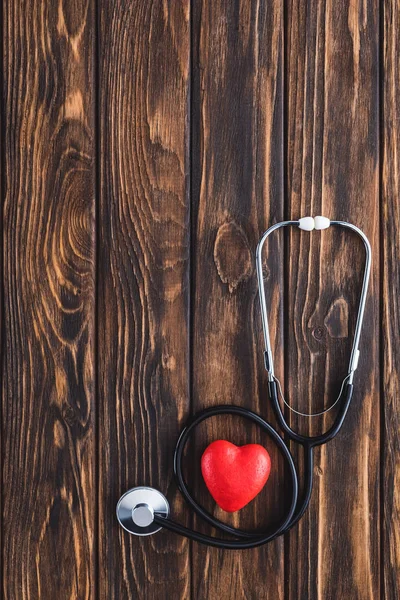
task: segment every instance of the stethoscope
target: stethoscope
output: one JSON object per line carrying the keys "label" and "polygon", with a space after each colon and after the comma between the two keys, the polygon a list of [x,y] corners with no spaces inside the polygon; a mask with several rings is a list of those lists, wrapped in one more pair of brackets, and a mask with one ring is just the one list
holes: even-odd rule
{"label": "stethoscope", "polygon": [[[284,440],[271,425],[259,415],[247,409],[231,405],[211,407],[194,416],[180,434],[174,453],[174,472],[179,488],[185,499],[198,516],[220,531],[231,535],[237,539],[230,540],[213,537],[190,529],[170,519],[169,503],[161,492],[153,488],[143,486],[134,488],[126,492],[120,499],[117,505],[117,517],[120,524],[129,533],[139,536],[151,535],[163,528],[204,544],[225,549],[243,549],[256,547],[267,543],[291,529],[301,518],[307,509],[311,496],[313,480],[313,449],[326,443],[334,438],[341,429],[352,398],[354,373],[357,368],[359,357],[359,344],[371,267],[371,246],[366,236],[358,227],[343,221],[331,221],[325,217],[304,217],[298,220],[281,222],[271,226],[262,236],[256,249],[256,265],[265,349],[264,353],[265,367],[268,373],[268,391],[276,419],[287,440],[292,440],[304,448],[304,484],[301,498],[299,498],[298,475],[290,452]],[[283,397],[280,384],[275,375],[269,331],[267,306],[263,275],[262,253],[265,242],[272,232],[284,227],[297,227],[306,231],[327,229],[330,225],[342,227],[358,234],[363,241],[366,253],[362,288],[348,372],[343,380],[338,398],[326,409],[317,413],[296,413],[308,416],[315,416],[323,414],[338,405],[337,414],[332,425],[326,433],[315,436],[305,436],[293,431],[286,421],[279,400],[280,394],[284,404],[293,410]],[[188,488],[182,472],[182,456],[189,438],[197,426],[204,421],[216,415],[237,415],[256,424],[273,439],[284,458],[291,483],[291,496],[288,500],[285,514],[277,524],[264,531],[249,532],[238,529],[216,519],[195,500]]]}

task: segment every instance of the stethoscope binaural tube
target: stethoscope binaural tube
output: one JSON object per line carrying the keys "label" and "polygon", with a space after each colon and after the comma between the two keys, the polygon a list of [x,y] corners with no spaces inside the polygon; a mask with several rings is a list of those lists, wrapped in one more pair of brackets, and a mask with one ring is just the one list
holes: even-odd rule
{"label": "stethoscope binaural tube", "polygon": [[365,249],[365,264],[362,287],[352,348],[351,352],[347,377],[350,384],[352,383],[355,370],[357,369],[359,356],[359,343],[367,295],[371,266],[371,247],[368,238],[359,228],[352,224],[342,221],[331,221],[325,217],[304,217],[296,221],[286,221],[278,223],[270,227],[261,237],[257,246],[256,253],[256,265],[263,330],[265,345],[265,366],[268,373],[269,381],[274,381],[274,369],[268,322],[268,314],[264,284],[263,278],[262,261],[262,253],[265,242],[271,233],[281,228],[295,226],[307,231],[311,231],[315,228],[320,230],[326,229],[332,225],[341,227],[352,230],[362,239]]}
{"label": "stethoscope binaural tube", "polygon": [[[130,490],[121,497],[117,506],[117,517],[122,527],[134,535],[150,535],[163,528],[206,545],[227,549],[247,549],[263,545],[284,534],[298,522],[306,511],[311,497],[313,481],[313,447],[325,444],[337,435],[342,426],[351,402],[353,391],[353,376],[358,364],[360,336],[366,300],[371,264],[371,250],[369,242],[364,233],[352,224],[341,221],[331,221],[324,217],[307,217],[294,221],[286,221],[272,226],[263,234],[257,247],[256,263],[265,347],[265,366],[268,373],[268,392],[275,416],[280,428],[287,438],[302,446],[304,450],[304,480],[302,493],[299,499],[298,475],[289,449],[284,440],[271,425],[259,415],[245,408],[230,405],[213,407],[205,410],[194,416],[180,434],[174,453],[174,473],[180,490],[186,501],[199,517],[216,529],[235,538],[231,540],[213,537],[188,528],[170,519],[168,501],[159,490],[142,486]],[[291,429],[284,416],[279,400],[280,384],[274,373],[272,352],[269,335],[268,315],[262,270],[262,249],[267,238],[273,231],[286,226],[296,226],[307,231],[314,229],[325,229],[331,225],[342,226],[355,232],[362,238],[366,252],[364,276],[348,373],[344,378],[338,399],[324,413],[338,403],[338,412],[331,427],[323,434],[315,436],[304,436]],[[215,518],[198,503],[189,490],[183,475],[182,460],[184,449],[195,428],[206,419],[225,414],[240,416],[253,422],[272,438],[283,456],[289,474],[291,492],[288,499],[284,516],[277,524],[264,531],[253,532],[237,529]],[[285,401],[282,395],[284,403],[291,408]]]}

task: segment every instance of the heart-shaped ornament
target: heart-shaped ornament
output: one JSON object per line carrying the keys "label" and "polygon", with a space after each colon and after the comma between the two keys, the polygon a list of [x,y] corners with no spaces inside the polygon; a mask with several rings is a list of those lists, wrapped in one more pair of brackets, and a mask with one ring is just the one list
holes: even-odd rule
{"label": "heart-shaped ornament", "polygon": [[271,466],[270,456],[265,448],[257,444],[250,444],[242,446],[237,446],[225,440],[217,440],[209,445],[203,453],[201,461],[201,469],[204,480],[209,491],[218,505],[226,512],[234,512],[239,510],[251,501],[261,490],[269,478]]}

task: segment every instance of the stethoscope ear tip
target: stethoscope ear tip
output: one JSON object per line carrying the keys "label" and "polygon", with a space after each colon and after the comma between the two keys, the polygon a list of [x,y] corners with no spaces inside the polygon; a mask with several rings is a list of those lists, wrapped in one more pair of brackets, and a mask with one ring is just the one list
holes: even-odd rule
{"label": "stethoscope ear tip", "polygon": [[314,225],[316,230],[322,230],[326,229],[330,227],[330,219],[326,217],[322,216],[315,216],[314,219]]}
{"label": "stethoscope ear tip", "polygon": [[329,228],[330,224],[330,219],[323,216],[319,216],[313,217],[307,216],[309,217],[303,217],[299,219],[298,223],[299,228],[306,231],[321,230]]}
{"label": "stethoscope ear tip", "polygon": [[155,515],[165,518],[169,517],[169,505],[168,501],[164,495],[156,489],[144,486],[140,486],[131,489],[121,496],[116,507],[116,512],[117,518],[120,524],[125,530],[134,535],[141,536],[146,536],[151,535],[157,532],[161,529],[160,525],[153,520]]}

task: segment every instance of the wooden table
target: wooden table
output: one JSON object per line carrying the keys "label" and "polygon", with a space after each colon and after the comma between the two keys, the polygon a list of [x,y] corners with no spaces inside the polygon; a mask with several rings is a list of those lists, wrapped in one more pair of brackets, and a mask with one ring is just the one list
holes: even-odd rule
{"label": "wooden table", "polygon": [[[400,597],[399,336],[400,5],[395,0],[310,2],[238,0],[97,0],[11,0],[3,4],[3,70],[1,176],[3,205],[2,351],[2,564],[4,599],[144,599],[395,600]],[[373,268],[353,404],[340,437],[316,453],[314,493],[307,515],[290,534],[254,551],[212,550],[163,531],[149,539],[132,538],[118,526],[114,512],[119,495],[137,484],[153,485],[167,494],[176,520],[210,533],[184,505],[172,476],[173,446],[186,417],[204,407],[231,402],[260,412],[274,424],[267,396],[254,259],[256,241],[266,228],[281,219],[320,214],[353,222],[364,230],[373,246]],[[319,410],[334,398],[347,368],[362,273],[363,246],[350,234],[331,231],[275,235],[264,258],[276,371],[294,408]],[[217,515],[241,527],[265,527],[281,514],[287,492],[282,461],[268,439],[238,419],[215,419],[199,429],[185,459],[185,470],[197,498]],[[216,510],[201,479],[198,460],[207,444],[220,437],[238,443],[263,442],[272,454],[273,473],[263,492],[241,512],[229,517]],[[317,432],[329,425],[331,416],[320,419],[291,418],[291,425],[306,433]],[[293,454],[301,470],[301,453],[293,446]]]}

